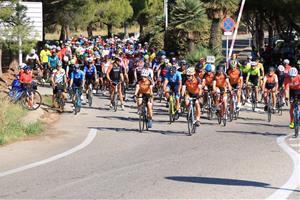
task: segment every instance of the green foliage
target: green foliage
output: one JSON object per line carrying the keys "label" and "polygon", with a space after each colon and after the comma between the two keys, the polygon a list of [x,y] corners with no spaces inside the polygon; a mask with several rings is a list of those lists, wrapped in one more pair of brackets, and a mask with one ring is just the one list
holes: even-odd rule
{"label": "green foliage", "polygon": [[105,23],[103,24],[119,27],[123,24],[123,22],[133,16],[133,10],[128,0],[107,0],[109,1],[105,1],[98,4],[98,9],[97,14],[98,12],[100,22]]}
{"label": "green foliage", "polygon": [[28,111],[24,110],[21,106],[17,104],[13,104],[9,102],[3,98],[1,98],[0,111],[0,145],[16,140],[16,139],[24,137],[28,135],[34,135],[39,133],[43,130],[43,126],[41,122],[37,122],[29,124],[26,124],[20,123],[21,118],[22,118],[28,114]]}
{"label": "green foliage", "polygon": [[186,60],[193,65],[195,65],[200,59],[201,58],[206,58],[208,56],[215,56],[216,60],[215,65],[217,65],[223,60],[223,56],[222,56],[216,52],[216,51],[201,45],[202,44],[200,44],[196,46],[195,50],[194,50],[186,55]]}

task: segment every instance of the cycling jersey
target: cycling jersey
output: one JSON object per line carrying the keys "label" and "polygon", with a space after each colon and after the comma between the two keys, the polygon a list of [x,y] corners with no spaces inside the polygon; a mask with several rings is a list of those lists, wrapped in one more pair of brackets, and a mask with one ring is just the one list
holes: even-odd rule
{"label": "cycling jersey", "polygon": [[80,70],[81,71],[76,72],[78,71],[73,71],[71,74],[71,80],[73,80],[73,85],[77,86],[75,87],[79,87],[81,86],[84,79],[85,74],[84,73],[84,72]]}
{"label": "cycling jersey", "polygon": [[95,78],[96,68],[93,64],[91,68],[89,66],[85,66],[84,71],[84,73],[86,77],[86,79],[94,79]]}
{"label": "cycling jersey", "polygon": [[240,69],[244,75],[247,75],[248,73],[251,69],[251,65],[248,64],[244,66],[240,66]]}
{"label": "cycling jersey", "polygon": [[170,84],[178,84],[180,80],[181,82],[182,80],[182,78],[180,72],[176,71],[176,72],[175,74],[171,74],[171,72],[168,72],[166,78],[167,81],[168,79],[169,83]]}
{"label": "cycling jersey", "polygon": [[169,71],[169,67],[165,64],[162,64],[160,67],[160,76],[164,78],[166,77]]}
{"label": "cycling jersey", "polygon": [[260,69],[258,68],[252,69],[252,68],[248,71],[247,75],[250,76],[260,76]]}
{"label": "cycling jersey", "polygon": [[229,81],[231,85],[235,85],[239,84],[241,79],[240,78],[242,77],[242,73],[240,69],[236,68],[234,69],[229,69],[227,72],[229,79]]}
{"label": "cycling jersey", "polygon": [[201,80],[199,78],[195,77],[191,80],[188,80],[185,82],[186,86],[186,88],[188,92],[189,93],[194,95],[195,94],[199,94],[200,91],[199,86],[201,84]]}
{"label": "cycling jersey", "polygon": [[139,86],[139,92],[137,93],[142,94],[150,94],[151,92],[151,87],[150,89],[151,83],[151,82],[148,78],[146,79],[142,79],[138,82]]}
{"label": "cycling jersey", "polygon": [[216,87],[221,88],[226,88],[227,85],[226,80],[228,77],[227,78],[226,74],[222,73],[220,74],[216,74],[214,78],[214,80],[216,83]]}
{"label": "cycling jersey", "polygon": [[210,72],[206,72],[203,77],[203,78],[205,81],[205,86],[211,86],[212,87],[213,86],[214,74],[215,73]]}
{"label": "cycling jersey", "polygon": [[48,61],[50,65],[50,66],[52,69],[56,69],[57,67],[57,63],[59,60],[59,58],[57,56],[53,57],[54,56],[50,56],[48,57]]}
{"label": "cycling jersey", "polygon": [[95,66],[97,71],[98,76],[101,77],[102,77],[102,64],[100,60],[96,60],[95,62]]}
{"label": "cycling jersey", "polygon": [[42,63],[48,63],[48,56],[51,56],[51,52],[48,50],[42,50],[40,53],[40,58]]}
{"label": "cycling jersey", "polygon": [[284,82],[285,90],[300,90],[300,75],[298,74],[295,78],[291,79],[290,77],[285,78]]}
{"label": "cycling jersey", "polygon": [[278,84],[278,78],[276,74],[275,73],[271,75],[267,74],[264,78],[264,83],[265,81],[266,85],[265,87],[270,90],[271,88],[272,90],[275,86],[277,82]]}
{"label": "cycling jersey", "polygon": [[121,67],[115,64],[114,64],[112,68],[111,69],[109,76],[111,80],[115,83],[116,83],[120,82],[121,78],[121,75],[123,72]]}
{"label": "cycling jersey", "polygon": [[20,82],[27,84],[30,84],[32,81],[32,74],[30,73],[21,73],[20,76]]}
{"label": "cycling jersey", "polygon": [[65,70],[63,69],[62,68],[60,72],[59,70],[59,74],[58,71],[54,73],[53,74],[52,76],[55,83],[59,84],[64,83],[65,74]]}

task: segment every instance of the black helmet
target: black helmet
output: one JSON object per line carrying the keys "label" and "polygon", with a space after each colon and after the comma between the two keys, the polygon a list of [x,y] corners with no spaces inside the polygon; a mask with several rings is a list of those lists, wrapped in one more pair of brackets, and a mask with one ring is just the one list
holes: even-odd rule
{"label": "black helmet", "polygon": [[217,73],[224,73],[225,71],[224,66],[223,65],[219,65],[217,68]]}

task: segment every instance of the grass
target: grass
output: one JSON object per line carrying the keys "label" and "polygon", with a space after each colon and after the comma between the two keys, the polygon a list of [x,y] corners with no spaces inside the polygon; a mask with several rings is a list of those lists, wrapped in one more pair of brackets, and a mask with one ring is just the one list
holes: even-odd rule
{"label": "grass", "polygon": [[43,102],[43,104],[48,106],[51,107],[52,105],[52,96],[50,95],[44,95],[42,96]]}
{"label": "grass", "polygon": [[21,118],[25,116],[30,111],[25,110],[18,104],[13,104],[6,100],[0,96],[2,100],[0,106],[0,145],[15,141],[26,136],[39,134],[43,130],[43,126],[42,122],[38,121],[33,123],[27,124],[25,124],[21,122]]}

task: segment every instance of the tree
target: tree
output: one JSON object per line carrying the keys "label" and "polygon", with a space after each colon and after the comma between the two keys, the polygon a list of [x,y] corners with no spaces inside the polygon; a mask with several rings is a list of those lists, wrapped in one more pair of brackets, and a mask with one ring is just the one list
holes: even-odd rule
{"label": "tree", "polygon": [[205,3],[206,11],[209,19],[212,21],[211,26],[210,34],[209,47],[218,51],[222,50],[221,49],[221,38],[222,40],[220,25],[221,20],[227,16],[231,14],[236,12],[237,9],[240,2],[240,0],[200,0]]}
{"label": "tree", "polygon": [[196,0],[177,0],[175,5],[171,13],[169,26],[175,29],[179,32],[184,32],[186,33],[189,45],[189,49],[190,53],[194,48],[197,35],[201,34],[201,30],[206,26],[207,20],[205,13],[205,8],[204,10],[203,5],[200,1]]}
{"label": "tree", "polygon": [[100,2],[98,5],[97,13],[99,21],[103,23],[107,26],[108,32],[108,36],[111,37],[112,35],[112,27],[114,26],[119,27],[123,25],[124,21],[125,21],[133,16],[133,10],[130,4],[129,0],[106,0],[108,1]]}

